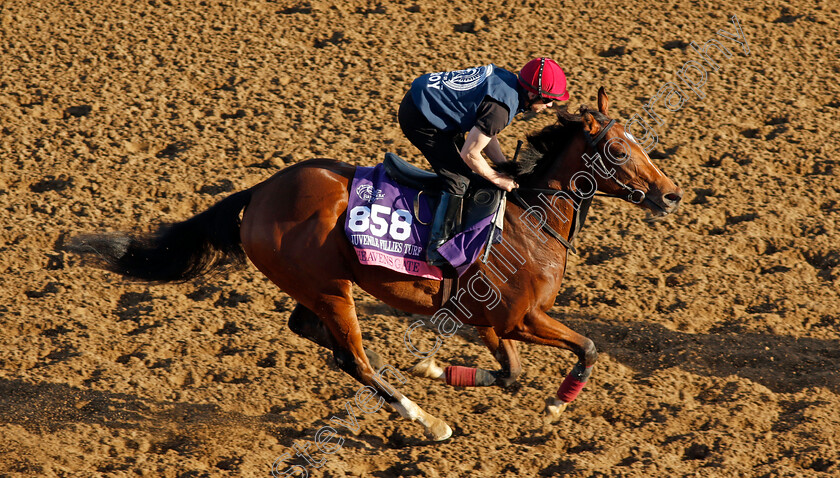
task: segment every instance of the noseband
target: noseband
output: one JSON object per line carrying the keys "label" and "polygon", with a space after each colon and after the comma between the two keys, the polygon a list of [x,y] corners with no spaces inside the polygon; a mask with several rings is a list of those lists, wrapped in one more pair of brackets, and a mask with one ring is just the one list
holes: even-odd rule
{"label": "noseband", "polygon": [[[584,133],[587,143],[596,153],[594,158],[591,163],[587,165],[594,176],[595,172],[593,163],[597,162],[602,171],[607,171],[607,168],[603,161],[602,155],[598,153],[597,146],[603,139],[607,133],[614,125],[617,120],[611,119],[607,125],[603,127],[596,137],[592,137],[588,130],[584,129]],[[626,195],[618,194],[595,193],[596,195],[606,197],[614,197],[623,199],[634,204],[639,204],[644,201],[646,196],[644,192],[633,188],[627,185],[613,175],[612,181],[625,191]],[[605,149],[604,154],[607,154]]]}

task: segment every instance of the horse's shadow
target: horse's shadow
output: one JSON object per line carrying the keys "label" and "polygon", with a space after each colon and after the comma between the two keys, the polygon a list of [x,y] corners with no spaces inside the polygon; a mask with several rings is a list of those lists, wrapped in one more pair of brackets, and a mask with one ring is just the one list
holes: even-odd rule
{"label": "horse's shadow", "polygon": [[[738,376],[762,385],[775,393],[794,393],[811,387],[823,387],[840,394],[840,370],[835,366],[840,360],[840,341],[811,338],[802,338],[753,332],[700,334],[675,331],[658,324],[639,321],[608,322],[583,315],[559,317],[564,323],[594,340],[600,351],[634,370],[641,377],[651,376],[661,370],[673,367],[702,376],[728,377]],[[34,432],[54,431],[73,423],[87,423],[122,429],[160,429],[164,423],[264,423],[272,428],[281,427],[291,435],[299,435],[301,431],[288,426],[283,409],[257,417],[225,411],[217,405],[153,400],[130,394],[84,389],[61,383],[32,383],[20,379],[0,379],[0,422],[16,424]],[[480,342],[471,326],[457,334],[467,341],[480,346]],[[407,324],[414,320],[410,315],[402,318]]]}
{"label": "horse's shadow", "polygon": [[697,375],[721,377],[738,376],[762,385],[776,393],[792,393],[813,387],[825,387],[836,393],[840,393],[840,373],[836,366],[840,359],[840,341],[823,339],[797,337],[751,332],[688,333],[671,330],[659,324],[637,321],[608,322],[581,316],[572,318],[568,316],[560,319],[571,328],[585,334],[597,344],[599,350],[644,376],[649,376],[660,370],[675,367]]}
{"label": "horse's shadow", "polygon": [[[290,400],[282,405],[274,406],[266,413],[254,416],[224,410],[218,404],[181,402],[144,398],[138,395],[80,388],[62,383],[42,382],[34,383],[21,380],[0,378],[0,423],[18,425],[33,434],[52,433],[76,424],[87,424],[112,429],[145,431],[152,434],[150,453],[164,453],[171,448],[180,453],[199,447],[202,437],[193,435],[209,426],[228,425],[236,427],[260,428],[291,445],[294,439],[311,440],[313,432],[323,425],[336,426],[329,421],[330,417],[337,414],[344,418],[343,409],[327,415],[320,421],[305,425],[293,415],[295,411],[305,406],[306,402],[301,400]],[[397,445],[386,443],[380,438],[363,431],[357,435],[343,434],[349,448],[369,449],[370,444],[389,447],[427,444],[426,441],[396,434]]]}
{"label": "horse's shadow", "polygon": [[[840,360],[840,340],[795,337],[765,333],[723,330],[706,333],[689,333],[672,330],[658,324],[644,321],[629,321],[614,322],[583,314],[561,314],[549,310],[550,315],[574,330],[592,339],[599,350],[632,369],[643,377],[650,376],[659,370],[674,367],[702,376],[728,377],[733,375],[748,379],[764,386],[776,393],[793,393],[811,387],[823,387],[840,394],[840,372],[836,365]],[[360,307],[360,313],[392,315],[407,325],[424,317],[403,313],[383,304],[368,303]],[[467,342],[483,346],[474,327],[464,325],[454,334]],[[435,329],[424,323],[425,339],[435,339]]]}
{"label": "horse's shadow", "polygon": [[129,394],[78,388],[62,383],[41,382],[33,383],[20,380],[0,379],[0,422],[15,424],[35,433],[54,432],[70,424],[83,423],[121,429],[166,430],[166,423],[229,422],[244,422],[253,421],[254,417],[223,411],[218,405],[150,400]]}

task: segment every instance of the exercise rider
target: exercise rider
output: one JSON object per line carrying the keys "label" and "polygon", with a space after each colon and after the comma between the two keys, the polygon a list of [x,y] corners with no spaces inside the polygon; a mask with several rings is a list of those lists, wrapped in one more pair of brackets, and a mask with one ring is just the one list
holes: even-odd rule
{"label": "exercise rider", "polygon": [[564,70],[550,58],[537,58],[530,61],[516,74],[491,64],[463,70],[426,74],[415,79],[400,105],[398,116],[400,125],[407,139],[419,149],[443,182],[443,192],[434,216],[430,241],[427,251],[427,261],[435,266],[447,263],[437,250],[460,225],[463,198],[471,181],[476,175],[509,192],[518,186],[512,178],[493,169],[482,156],[483,151],[494,164],[502,164],[508,161],[499,144],[497,134],[509,124],[518,113],[528,110],[540,112],[552,106],[553,100],[564,101],[569,98]]}

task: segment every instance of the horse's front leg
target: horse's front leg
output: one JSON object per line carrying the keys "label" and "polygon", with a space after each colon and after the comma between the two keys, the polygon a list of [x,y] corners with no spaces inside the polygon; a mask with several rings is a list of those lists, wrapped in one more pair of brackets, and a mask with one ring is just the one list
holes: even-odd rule
{"label": "horse's front leg", "polygon": [[418,376],[445,381],[448,385],[459,386],[487,386],[496,385],[507,387],[513,384],[521,373],[521,361],[514,342],[510,340],[500,339],[492,327],[476,327],[482,340],[502,367],[499,371],[494,371],[477,368],[460,366],[449,366],[445,368],[440,367],[432,357],[423,360],[410,369],[411,373]]}
{"label": "horse's front leg", "polygon": [[559,387],[556,396],[546,399],[546,421],[550,423],[557,420],[568,404],[573,401],[584,387],[590,376],[598,355],[594,343],[586,337],[575,332],[540,310],[532,310],[525,317],[521,326],[504,335],[504,339],[510,339],[537,344],[547,345],[570,350],[578,357],[578,361]]}

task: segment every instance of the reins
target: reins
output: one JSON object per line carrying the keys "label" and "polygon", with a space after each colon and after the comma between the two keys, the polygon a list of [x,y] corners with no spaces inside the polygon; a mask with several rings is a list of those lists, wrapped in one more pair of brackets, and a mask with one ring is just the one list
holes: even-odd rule
{"label": "reins", "polygon": [[[572,252],[576,254],[577,252],[571,242],[574,240],[574,222],[571,231],[569,240],[563,237],[560,233],[556,231],[544,221],[542,222],[541,229],[543,230]],[[519,194],[517,190],[541,192],[549,192],[553,194],[561,190],[545,189],[541,189],[521,188],[521,187],[508,193],[515,202],[526,211],[531,207]],[[578,207],[576,211],[581,210]],[[577,213],[574,218],[577,218]]]}
{"label": "reins", "polygon": [[[582,226],[591,203],[592,196],[582,199],[575,209],[568,240],[544,221],[540,228],[554,238],[570,251],[576,254],[576,250],[572,244],[577,233]],[[628,194],[610,194],[597,192],[593,193],[598,196],[619,198],[635,204],[638,204],[645,200],[645,193],[627,185],[613,176],[611,180]],[[593,138],[584,127],[584,133],[588,146],[596,151],[593,163],[597,161],[602,171],[608,171],[601,156],[597,151],[597,147],[616,122],[615,118],[611,119],[606,126],[602,127],[601,131]],[[543,194],[554,195],[564,190],[558,189],[544,188],[519,187],[507,194],[521,207],[527,211],[531,206],[520,196],[519,191],[526,192],[533,192]],[[519,140],[513,159],[513,162],[517,159],[523,142]],[[588,168],[594,177],[594,164],[588,163]]]}

